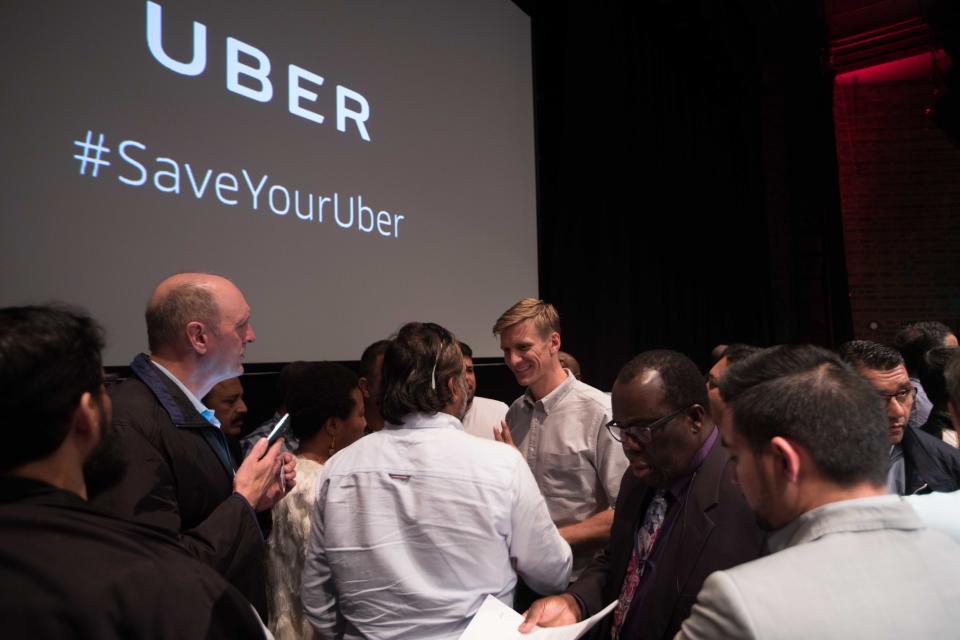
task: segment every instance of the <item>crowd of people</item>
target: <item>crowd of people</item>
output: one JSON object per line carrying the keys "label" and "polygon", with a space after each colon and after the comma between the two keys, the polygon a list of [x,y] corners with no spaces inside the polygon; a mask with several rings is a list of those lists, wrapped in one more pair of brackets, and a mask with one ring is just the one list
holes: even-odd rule
{"label": "crowd of people", "polygon": [[[363,351],[358,374],[337,363],[293,362],[278,377],[279,404],[273,417],[244,434],[243,357],[255,336],[246,299],[230,280],[209,274],[180,272],[158,284],[145,309],[149,352],[133,359],[128,377],[108,386],[102,368],[103,332],[84,311],[57,306],[0,308],[0,377],[7,441],[0,453],[0,584],[11,595],[0,608],[9,637],[71,638],[458,638],[489,595],[525,614],[518,632],[577,623],[616,603],[592,630],[592,638],[954,638],[960,602],[960,352],[954,332],[939,322],[917,322],[901,329],[892,346],[857,339],[832,350],[810,345],[720,345],[707,375],[684,353],[661,349],[642,352],[623,364],[609,394],[582,382],[576,359],[561,351],[560,318],[552,305],[531,297],[518,301],[492,323],[507,367],[525,390],[511,405],[478,395],[472,350],[445,327],[413,321]],[[290,426],[276,442],[266,437],[286,415]]]}

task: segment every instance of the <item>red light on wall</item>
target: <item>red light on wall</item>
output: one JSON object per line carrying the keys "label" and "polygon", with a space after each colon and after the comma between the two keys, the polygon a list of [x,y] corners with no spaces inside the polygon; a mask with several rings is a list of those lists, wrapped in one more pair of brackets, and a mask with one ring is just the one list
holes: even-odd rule
{"label": "red light on wall", "polygon": [[[839,74],[835,78],[835,84],[872,83],[917,80],[928,80],[931,76],[931,54],[928,52],[899,59]],[[948,56],[941,50],[936,50],[933,55],[937,65],[943,70],[948,66]]]}

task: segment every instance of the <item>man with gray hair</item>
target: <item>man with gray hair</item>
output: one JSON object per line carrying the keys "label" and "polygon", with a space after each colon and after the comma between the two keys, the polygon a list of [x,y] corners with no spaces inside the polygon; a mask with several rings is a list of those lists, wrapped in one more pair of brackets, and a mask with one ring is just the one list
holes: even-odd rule
{"label": "man with gray hair", "polygon": [[295,462],[291,454],[281,453],[281,441],[268,448],[265,437],[236,470],[218,419],[200,400],[219,382],[242,374],[245,346],[255,340],[248,306],[241,291],[228,279],[204,273],[179,273],[160,282],[147,303],[146,318],[150,354],[139,354],[131,365],[132,375],[111,389],[115,425],[127,471],[123,481],[94,500],[104,509],[179,533],[182,545],[193,555],[222,573],[266,618],[266,598],[264,590],[264,543],[255,513],[272,507],[295,481]]}
{"label": "man with gray hair", "polygon": [[457,639],[489,594],[512,606],[518,575],[535,588],[555,593],[568,584],[572,559],[570,548],[557,532],[529,469],[516,451],[497,442],[481,440],[463,432],[461,422],[467,399],[463,358],[455,336],[433,323],[410,323],[401,328],[384,352],[379,406],[386,423],[383,429],[361,439],[330,458],[322,470],[303,577],[302,592],[306,616],[323,637]]}

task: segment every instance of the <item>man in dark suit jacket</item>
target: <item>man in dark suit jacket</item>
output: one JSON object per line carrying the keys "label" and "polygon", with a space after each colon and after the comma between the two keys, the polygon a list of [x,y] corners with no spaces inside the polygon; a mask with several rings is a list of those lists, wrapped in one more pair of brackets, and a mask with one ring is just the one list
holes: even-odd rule
{"label": "man in dark suit jacket", "polygon": [[238,287],[222,277],[199,273],[176,274],[160,283],[149,300],[146,313],[150,355],[140,354],[131,365],[133,375],[111,390],[116,428],[127,469],[123,482],[93,500],[104,509],[176,532],[187,551],[225,576],[265,615],[266,609],[263,561],[264,545],[254,512],[268,509],[285,493],[278,476],[284,472],[288,488],[293,484],[295,462],[289,453],[282,453],[279,441],[268,452],[265,440],[254,447],[250,455],[235,471],[226,440],[214,413],[200,401],[218,381],[241,375],[246,344],[256,339],[249,321],[251,311]]}
{"label": "man in dark suit jacket", "polygon": [[[764,535],[733,480],[733,468],[711,416],[702,374],[688,358],[677,352],[661,350],[641,353],[623,367],[612,390],[613,420],[608,427],[620,442],[631,464],[622,481],[608,546],[565,593],[539,600],[530,607],[520,631],[529,631],[534,625],[551,626],[571,624],[593,614],[614,600],[620,600],[616,608],[594,631],[594,638],[609,638],[614,626],[616,637],[646,639],[672,638],[690,611],[704,579],[712,572],[755,559],[761,552]],[[663,521],[655,514],[659,502]]]}
{"label": "man in dark suit jacket", "polygon": [[923,431],[909,426],[908,422],[917,390],[911,383],[901,354],[893,348],[870,341],[855,340],[842,345],[839,350],[841,357],[855,368],[871,383],[883,405],[889,424],[889,452],[887,484],[888,492],[900,495],[909,495],[936,492],[951,492],[960,489],[960,451]]}

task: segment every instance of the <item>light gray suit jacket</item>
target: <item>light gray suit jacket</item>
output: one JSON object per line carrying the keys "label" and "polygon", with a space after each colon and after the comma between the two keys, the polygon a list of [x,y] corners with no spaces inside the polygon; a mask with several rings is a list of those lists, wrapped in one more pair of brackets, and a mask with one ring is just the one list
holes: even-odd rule
{"label": "light gray suit jacket", "polygon": [[786,639],[803,638],[860,638],[901,640],[957,638],[960,632],[960,545],[940,532],[925,529],[912,508],[898,496],[882,496],[833,503],[808,512],[770,537],[771,555],[709,576],[689,617],[674,640],[734,638]]}

